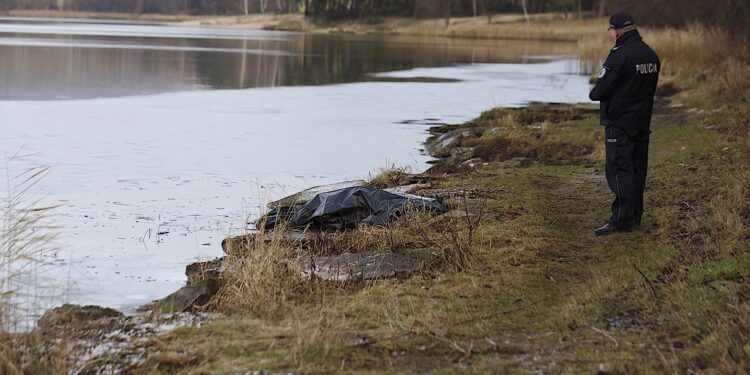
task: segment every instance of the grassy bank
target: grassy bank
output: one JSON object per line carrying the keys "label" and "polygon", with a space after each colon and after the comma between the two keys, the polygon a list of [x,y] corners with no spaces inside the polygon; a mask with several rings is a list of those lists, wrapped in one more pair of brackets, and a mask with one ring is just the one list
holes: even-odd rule
{"label": "grassy bank", "polygon": [[[464,125],[435,127],[436,136],[457,131],[458,138],[441,151],[443,158],[433,167],[432,186],[417,192],[428,195],[447,195],[470,208],[444,226],[422,216],[390,229],[363,228],[343,243],[351,248],[402,252],[428,247],[437,261],[410,277],[339,285],[299,280],[285,262],[291,249],[278,242],[255,248],[253,253],[236,254],[232,264],[239,269],[226,277],[220,297],[208,307],[226,315],[200,327],[184,327],[134,345],[125,352],[143,353],[143,361],[127,366],[132,373],[219,373],[254,370],[299,371],[315,373],[390,373],[413,372],[462,373],[518,372],[591,373],[599,370],[611,373],[741,373],[750,371],[750,223],[749,70],[747,50],[721,32],[698,28],[683,31],[644,30],[645,38],[662,55],[664,80],[654,117],[645,216],[641,230],[596,239],[592,230],[606,221],[611,194],[604,183],[602,131],[595,112],[580,106],[532,106],[521,109],[492,109]],[[585,25],[569,24],[578,39],[582,55],[594,58],[606,53],[608,43],[598,20]],[[100,359],[99,364],[123,362],[115,357]],[[379,178],[384,185],[401,178]]]}
{"label": "grassy bank", "polygon": [[[274,310],[227,309],[227,317],[202,327],[176,330],[147,345],[149,357],[133,371],[226,372],[252,369],[297,370],[316,373],[397,372],[477,373],[494,371],[591,373],[600,370],[615,373],[683,373],[691,370],[712,373],[740,373],[750,370],[750,286],[750,239],[748,151],[747,81],[722,79],[733,72],[747,72],[742,50],[716,49],[725,53],[713,56],[690,49],[696,43],[733,45],[721,32],[699,29],[644,33],[663,52],[665,82],[654,116],[646,217],[640,230],[596,239],[591,231],[606,220],[611,196],[603,180],[602,130],[594,113],[585,108],[536,106],[518,110],[496,109],[458,127],[462,136],[447,149],[433,171],[449,171],[424,195],[442,191],[480,201],[484,220],[475,235],[474,260],[469,267],[436,267],[404,280],[387,280],[340,287],[278,284],[246,294],[232,294],[232,304],[247,297],[246,303],[274,296]],[[426,243],[399,232],[403,251]],[[373,237],[381,243],[396,235],[388,230]],[[450,126],[433,129],[440,135],[457,129]],[[428,226],[421,229],[431,236],[441,232]],[[727,66],[726,70],[706,70],[712,64]],[[439,255],[445,248],[427,240]],[[229,284],[235,286],[253,278],[242,278]]]}
{"label": "grassy bank", "polygon": [[[404,280],[386,280],[344,288],[318,287],[301,294],[285,289],[296,298],[280,299],[274,311],[235,310],[217,323],[170,332],[148,347],[152,354],[136,371],[226,372],[253,369],[329,372],[491,372],[496,370],[589,373],[605,367],[615,372],[662,373],[701,369],[717,373],[738,373],[750,367],[750,329],[748,231],[746,194],[733,171],[743,158],[735,139],[709,126],[733,121],[726,113],[699,113],[663,102],[654,124],[651,173],[647,202],[650,211],[640,231],[598,239],[591,232],[607,218],[610,195],[603,182],[600,151],[580,147],[598,141],[601,131],[592,113],[557,122],[527,121],[508,110],[492,111],[468,126],[476,131],[497,128],[513,130],[506,140],[515,150],[514,156],[531,158],[531,165],[512,167],[493,160],[469,172],[450,174],[438,188],[471,193],[482,198],[486,218],[477,234],[479,262],[461,271],[443,268]],[[535,146],[559,150],[544,157],[536,157],[514,142],[536,138]],[[462,140],[477,145],[484,141],[481,137]]]}

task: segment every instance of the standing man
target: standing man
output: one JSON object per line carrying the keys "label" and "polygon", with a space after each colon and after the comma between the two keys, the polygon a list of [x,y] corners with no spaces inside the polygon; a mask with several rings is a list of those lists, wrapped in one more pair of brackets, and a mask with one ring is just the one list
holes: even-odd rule
{"label": "standing man", "polygon": [[605,128],[606,164],[606,180],[615,197],[611,207],[612,215],[608,223],[596,230],[595,234],[599,236],[618,231],[629,231],[640,225],[643,212],[643,197],[647,172],[648,150],[651,118],[656,87],[661,66],[658,56],[642,39],[630,14],[621,11],[611,17],[608,31],[612,33],[616,42],[598,75],[598,81],[589,96],[592,101],[600,101],[600,122]]}

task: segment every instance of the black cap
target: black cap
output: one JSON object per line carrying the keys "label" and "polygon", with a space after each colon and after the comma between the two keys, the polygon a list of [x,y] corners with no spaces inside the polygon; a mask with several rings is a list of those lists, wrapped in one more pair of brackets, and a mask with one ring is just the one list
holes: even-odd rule
{"label": "black cap", "polygon": [[625,12],[618,12],[611,17],[610,20],[609,30],[614,29],[620,29],[626,27],[631,26],[635,24],[633,17],[629,13]]}

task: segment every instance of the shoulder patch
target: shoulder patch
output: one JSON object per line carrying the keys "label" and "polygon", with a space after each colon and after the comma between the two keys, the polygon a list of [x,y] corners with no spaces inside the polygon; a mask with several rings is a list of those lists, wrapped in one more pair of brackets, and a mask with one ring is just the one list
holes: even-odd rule
{"label": "shoulder patch", "polygon": [[599,79],[603,78],[606,74],[607,72],[607,68],[603,66],[600,71],[599,70],[598,77]]}

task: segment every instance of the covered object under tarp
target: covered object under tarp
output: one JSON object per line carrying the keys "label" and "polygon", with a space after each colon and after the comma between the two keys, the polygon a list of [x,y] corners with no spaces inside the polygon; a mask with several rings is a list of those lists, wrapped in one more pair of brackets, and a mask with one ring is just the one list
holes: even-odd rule
{"label": "covered object under tarp", "polygon": [[353,228],[360,224],[368,224],[376,226],[384,226],[394,220],[398,219],[406,209],[429,212],[442,213],[447,212],[448,208],[442,203],[434,199],[407,194],[398,194],[366,186],[355,186],[318,194],[313,197],[309,202],[299,205],[273,208],[258,224],[263,226],[267,229],[271,229],[280,224],[286,222],[293,228],[329,229],[336,230]]}

